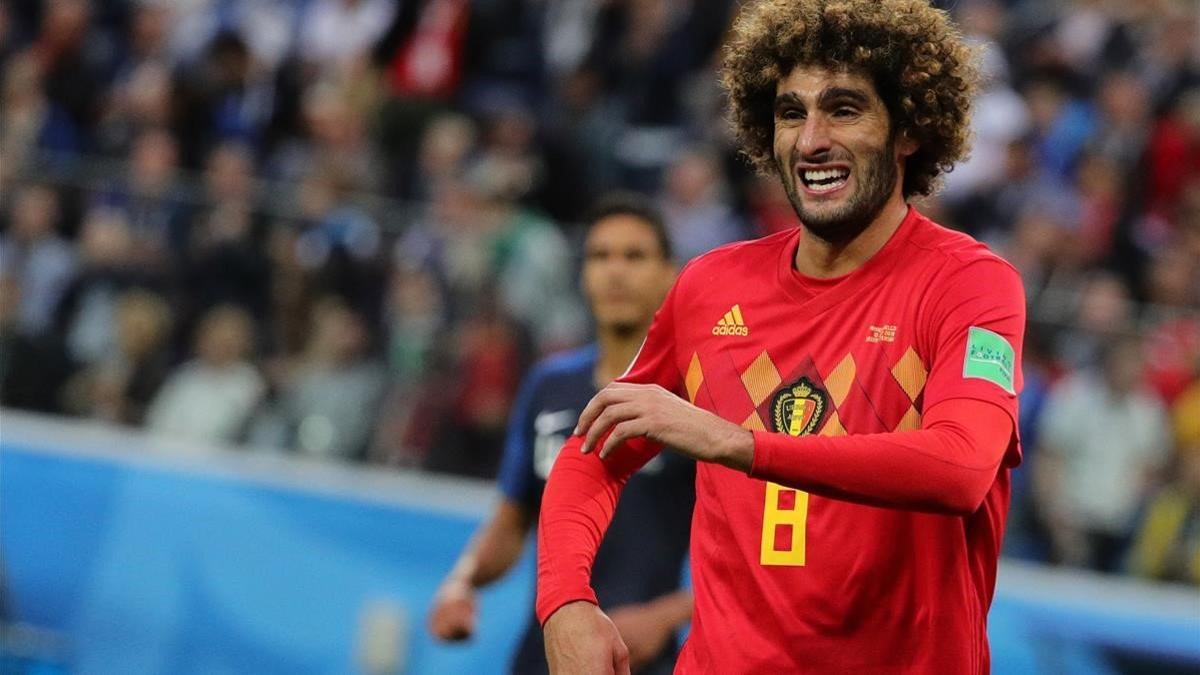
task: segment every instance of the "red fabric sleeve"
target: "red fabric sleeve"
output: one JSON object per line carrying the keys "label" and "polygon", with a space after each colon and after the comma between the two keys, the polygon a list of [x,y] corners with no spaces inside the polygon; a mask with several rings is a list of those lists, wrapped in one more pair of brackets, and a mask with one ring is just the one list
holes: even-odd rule
{"label": "red fabric sleeve", "polygon": [[[660,446],[640,438],[631,440],[606,460],[599,460],[598,453],[582,454],[579,450],[584,438],[573,435],[563,447],[552,469],[543,495],[538,528],[538,570],[536,613],[542,625],[558,608],[572,601],[582,600],[599,604],[589,582],[596,553],[615,512],[620,493],[629,477],[661,450]],[[678,394],[682,385],[682,376],[674,357],[674,301],[678,281],[656,314],[645,341],[627,372],[619,380],[623,382],[656,384]]]}
{"label": "red fabric sleeve", "polygon": [[994,404],[972,399],[948,399],[927,412],[921,430],[831,437],[809,435],[796,437],[780,433],[754,432],[755,445],[751,476],[828,497],[882,507],[967,515],[978,509],[995,480],[1004,454],[1013,436],[1013,422],[1007,412]]}
{"label": "red fabric sleeve", "polygon": [[[1007,412],[1015,429],[1018,418],[1018,396],[1023,387],[1021,364],[1026,315],[1024,290],[1019,275],[1013,267],[999,258],[985,256],[955,270],[939,284],[941,292],[932,299],[922,317],[927,328],[924,353],[930,355],[930,371],[924,391],[924,411],[934,410],[942,402],[957,399],[971,399],[992,404]],[[1012,351],[1011,385],[1006,388],[992,379],[981,378],[970,362],[971,334],[980,330],[989,332],[1005,342]],[[1020,461],[1019,442],[1009,444],[1006,460],[1008,466],[1016,466]]]}

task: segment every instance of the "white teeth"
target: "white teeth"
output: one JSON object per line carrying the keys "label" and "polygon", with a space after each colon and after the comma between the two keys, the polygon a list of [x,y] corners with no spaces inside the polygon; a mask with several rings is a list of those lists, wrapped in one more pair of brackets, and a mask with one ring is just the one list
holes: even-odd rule
{"label": "white teeth", "polygon": [[823,181],[838,178],[844,178],[849,175],[849,171],[845,169],[835,169],[831,170],[805,170],[804,175],[805,181]]}
{"label": "white teeth", "polygon": [[806,170],[802,172],[802,178],[807,187],[816,191],[827,191],[841,186],[849,176],[850,172],[848,169],[840,168],[825,170]]}

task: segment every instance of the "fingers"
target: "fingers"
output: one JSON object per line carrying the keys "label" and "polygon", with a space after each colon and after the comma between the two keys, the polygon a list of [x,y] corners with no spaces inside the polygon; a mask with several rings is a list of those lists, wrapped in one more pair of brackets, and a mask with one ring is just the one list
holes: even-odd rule
{"label": "fingers", "polygon": [[474,627],[473,617],[462,614],[443,616],[434,622],[433,629],[435,636],[444,641],[455,642],[465,640],[472,636]]}
{"label": "fingers", "polygon": [[586,434],[589,430],[596,418],[603,412],[606,407],[612,403],[612,384],[605,387],[592,398],[580,414],[577,424],[573,432],[574,435]]}
{"label": "fingers", "polygon": [[473,635],[476,621],[476,614],[473,602],[463,599],[444,600],[437,603],[428,620],[430,632],[440,640],[453,642],[468,639]]}
{"label": "fingers", "polygon": [[613,646],[613,664],[612,662],[613,672],[617,675],[631,675],[630,657],[629,651],[618,636],[615,640]]}
{"label": "fingers", "polygon": [[654,387],[651,385],[614,382],[605,387],[591,399],[580,415],[577,425],[572,435],[586,434],[596,419],[608,406],[628,400],[639,391]]}
{"label": "fingers", "polygon": [[586,454],[592,451],[597,443],[609,429],[618,423],[636,418],[638,411],[636,407],[630,403],[615,403],[607,406],[589,426],[581,451]]}
{"label": "fingers", "polygon": [[613,428],[612,432],[605,441],[603,446],[600,451],[599,456],[602,460],[605,459],[623,443],[630,439],[645,435],[646,431],[644,423],[638,419],[633,419],[616,424]]}

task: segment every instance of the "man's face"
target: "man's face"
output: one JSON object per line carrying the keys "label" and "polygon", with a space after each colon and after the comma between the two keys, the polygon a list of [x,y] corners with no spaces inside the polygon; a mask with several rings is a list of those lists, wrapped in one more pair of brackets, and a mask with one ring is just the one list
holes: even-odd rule
{"label": "man's face", "polygon": [[861,75],[810,66],[798,66],[778,83],[774,108],[774,156],[784,186],[794,209],[804,226],[818,236],[829,241],[850,239],[869,225],[891,196],[898,193],[901,175],[901,161],[917,149],[914,142],[894,135],[887,110],[871,81]]}
{"label": "man's face", "polygon": [[592,226],[586,239],[582,272],[583,290],[589,301],[598,326],[602,329],[633,330],[643,328],[649,324],[666,293],[674,276],[674,265],[665,258],[659,242],[652,228],[635,215],[615,214],[601,219]]}

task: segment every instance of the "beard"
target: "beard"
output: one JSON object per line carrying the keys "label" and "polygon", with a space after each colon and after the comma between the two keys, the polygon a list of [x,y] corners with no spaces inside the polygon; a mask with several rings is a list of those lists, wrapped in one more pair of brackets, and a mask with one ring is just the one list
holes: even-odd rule
{"label": "beard", "polygon": [[854,174],[855,190],[841,206],[833,209],[806,209],[797,183],[802,179],[792,170],[779,167],[784,178],[783,182],[789,200],[803,227],[827,242],[843,242],[851,240],[867,228],[880,212],[893,192],[898,176],[894,153],[895,137],[890,133],[884,147],[865,156],[861,171]]}

